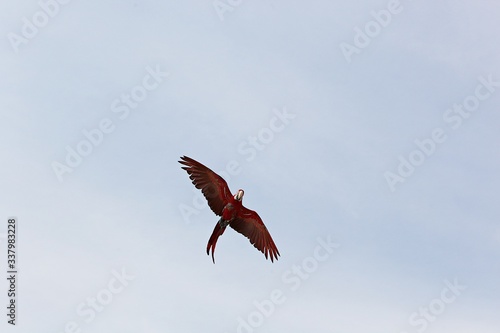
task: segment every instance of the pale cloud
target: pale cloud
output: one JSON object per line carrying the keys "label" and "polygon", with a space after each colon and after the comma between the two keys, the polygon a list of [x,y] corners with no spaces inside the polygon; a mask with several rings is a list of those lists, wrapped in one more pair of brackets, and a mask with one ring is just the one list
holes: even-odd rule
{"label": "pale cloud", "polygon": [[[7,332],[63,331],[74,322],[85,332],[165,332],[220,331],[237,332],[242,317],[255,332],[352,331],[416,332],[424,324],[412,325],[408,319],[422,307],[439,306],[445,282],[458,280],[468,288],[447,305],[425,331],[492,332],[500,326],[495,310],[499,307],[498,271],[499,231],[498,190],[498,93],[490,95],[454,130],[442,116],[474,93],[480,77],[500,80],[497,39],[499,6],[494,2],[429,2],[400,0],[401,9],[367,44],[347,62],[338,44],[355,40],[355,27],[363,28],[395,1],[321,2],[303,4],[298,1],[221,1],[232,6],[221,21],[212,2],[136,2],[106,3],[52,0],[26,3],[1,5],[0,86],[2,175],[0,208],[19,220],[19,327],[1,323]],[[239,234],[229,229],[217,243],[217,265],[205,254],[207,240],[218,218],[202,202],[196,202],[197,214],[187,224],[179,207],[195,203],[194,187],[177,162],[180,155],[189,155],[217,171],[224,171],[231,189],[245,188],[245,205],[259,212],[283,256],[272,265]],[[66,147],[78,147],[85,134],[109,117],[116,126],[60,183],[50,163],[65,160]],[[382,175],[387,171],[397,172],[399,155],[407,158],[437,127],[446,130],[447,139],[437,145],[393,193]],[[9,33],[22,34],[23,22],[56,1],[61,6],[16,52],[9,40]],[[121,120],[111,107],[123,94],[134,94],[140,102]],[[170,74],[142,99],[145,74],[157,67]],[[76,311],[91,298],[107,304],[90,322]],[[341,245],[327,260],[317,250],[318,238],[329,236]],[[123,269],[134,278],[119,292],[113,278]],[[0,248],[5,246],[6,219],[0,222]],[[6,302],[6,281],[0,284],[0,301]],[[237,169],[227,167],[231,161],[239,162]],[[5,270],[5,257],[0,257],[0,269]],[[279,118],[285,110],[292,116]]]}

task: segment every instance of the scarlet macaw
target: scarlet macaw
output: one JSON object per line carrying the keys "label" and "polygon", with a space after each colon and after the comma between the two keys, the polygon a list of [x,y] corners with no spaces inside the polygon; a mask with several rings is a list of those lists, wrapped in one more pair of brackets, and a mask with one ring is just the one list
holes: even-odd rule
{"label": "scarlet macaw", "polygon": [[242,205],[244,191],[240,188],[233,197],[225,180],[213,171],[197,161],[186,156],[182,156],[179,162],[183,165],[182,169],[186,170],[195,187],[201,190],[207,201],[209,206],[216,215],[221,217],[215,227],[207,245],[207,256],[211,249],[213,262],[215,263],[214,254],[217,240],[224,232],[228,225],[248,238],[251,244],[265,255],[266,259],[270,257],[271,261],[277,260],[280,254],[271,236],[259,215],[255,211],[248,209]]}

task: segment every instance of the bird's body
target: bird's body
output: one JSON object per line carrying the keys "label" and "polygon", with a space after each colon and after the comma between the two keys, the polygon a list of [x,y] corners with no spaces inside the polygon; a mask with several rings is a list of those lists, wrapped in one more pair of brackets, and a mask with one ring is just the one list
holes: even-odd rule
{"label": "bird's body", "polygon": [[214,262],[214,253],[217,240],[224,232],[228,225],[238,232],[246,236],[255,247],[264,254],[266,258],[270,257],[271,261],[278,260],[279,252],[260,216],[255,211],[248,209],[242,205],[242,200],[244,193],[243,189],[238,190],[236,194],[232,195],[224,179],[202,164],[184,155],[179,162],[184,165],[182,168],[187,171],[195,187],[201,190],[213,212],[217,215],[221,217],[216,225],[207,245],[207,254],[212,251],[212,258]]}
{"label": "bird's body", "polygon": [[238,214],[241,209],[242,205],[242,202],[235,199],[231,197],[229,201],[225,206],[223,210],[222,215],[223,220],[228,221],[230,221],[237,217]]}

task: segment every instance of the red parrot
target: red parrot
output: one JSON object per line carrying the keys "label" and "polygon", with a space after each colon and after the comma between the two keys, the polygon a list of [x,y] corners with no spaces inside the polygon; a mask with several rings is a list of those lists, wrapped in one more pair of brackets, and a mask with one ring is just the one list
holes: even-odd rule
{"label": "red parrot", "polygon": [[228,225],[249,239],[251,244],[265,255],[266,259],[270,257],[271,261],[277,260],[280,254],[271,236],[259,215],[255,211],[248,209],[242,205],[242,201],[244,193],[243,189],[238,190],[235,195],[232,195],[225,180],[213,171],[197,161],[184,155],[179,162],[183,165],[182,169],[186,170],[195,187],[201,190],[207,201],[210,208],[216,215],[221,217],[215,227],[207,245],[207,256],[211,249],[213,262],[215,263],[214,254],[217,240],[224,232]]}

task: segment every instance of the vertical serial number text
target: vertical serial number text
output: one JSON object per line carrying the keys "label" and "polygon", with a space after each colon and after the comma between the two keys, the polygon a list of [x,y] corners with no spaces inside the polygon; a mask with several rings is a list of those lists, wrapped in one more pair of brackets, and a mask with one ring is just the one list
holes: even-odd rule
{"label": "vertical serial number text", "polygon": [[7,311],[7,322],[12,325],[16,325],[16,316],[17,306],[16,302],[17,300],[16,296],[17,290],[17,277],[16,236],[17,236],[16,232],[17,220],[14,218],[9,218],[7,221],[7,273],[8,287],[7,294],[8,298]]}

